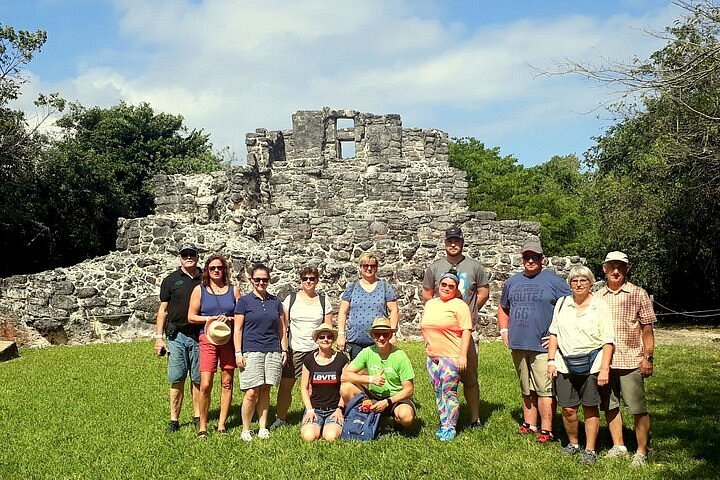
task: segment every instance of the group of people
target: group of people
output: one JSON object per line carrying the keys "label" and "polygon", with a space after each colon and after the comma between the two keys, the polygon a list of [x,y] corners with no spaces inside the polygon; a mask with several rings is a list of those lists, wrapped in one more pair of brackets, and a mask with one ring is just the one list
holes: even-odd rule
{"label": "group of people", "polygon": [[[504,286],[498,311],[498,323],[503,341],[510,351],[521,385],[523,419],[518,431],[522,434],[534,434],[541,443],[553,441],[552,423],[557,403],[562,409],[562,419],[568,442],[561,452],[567,455],[581,454],[580,462],[593,464],[598,458],[596,444],[600,423],[599,411],[603,409],[613,443],[605,458],[627,457],[629,453],[624,444],[620,402],[621,398],[634,416],[637,449],[630,464],[637,466],[646,464],[650,424],[643,380],[653,374],[654,324],[656,320],[651,300],[646,291],[628,281],[629,259],[625,253],[617,251],[608,253],[602,266],[607,281],[599,291],[591,292],[596,279],[589,268],[579,265],[571,268],[566,281],[554,273],[543,269],[543,249],[538,241],[527,241],[522,248],[523,271],[509,278]],[[582,405],[584,415],[585,447],[580,447],[578,410]]]}
{"label": "group of people", "polygon": [[[285,424],[297,378],[304,406],[301,435],[305,441],[338,439],[342,430],[345,406],[360,392],[372,402],[370,410],[392,418],[399,429],[411,429],[418,410],[412,400],[415,374],[408,356],[395,344],[399,318],[396,292],[386,280],[378,278],[379,259],[369,251],[359,256],[359,280],[346,284],[337,312],[337,328],[333,326],[333,305],[327,296],[316,291],[320,273],[313,265],[300,269],[300,289],[281,301],[269,292],[270,268],[255,264],[248,273],[253,290],[243,295],[232,282],[229,264],[221,255],[211,255],[200,270],[197,247],[190,243],[179,246],[180,267],[162,281],[155,337],[156,354],[168,353],[168,380],[170,384],[170,430],[177,432],[186,376],[192,381],[194,420],[199,438],[207,437],[208,413],[214,374],[220,365],[222,393],[217,431],[226,434],[226,422],[232,400],[234,370],[239,370],[240,387],[243,392],[241,440],[265,439]],[[603,265],[607,283],[597,292],[591,293],[595,280],[588,267],[574,266],[566,280],[543,267],[543,252],[539,241],[526,241],[521,250],[523,271],[505,281],[498,311],[498,327],[518,373],[522,395],[522,420],[518,433],[536,435],[541,444],[555,440],[551,423],[558,403],[569,442],[561,451],[566,454],[582,453],[580,460],[589,464],[597,459],[595,444],[599,427],[599,411],[602,406],[614,445],[605,457],[626,456],[619,402],[621,397],[634,416],[638,448],[631,462],[635,465],[646,463],[649,420],[642,381],[652,373],[654,312],[647,292],[626,280],[630,264],[623,252],[610,252]],[[420,325],[427,351],[426,370],[435,394],[439,421],[437,437],[445,442],[456,437],[459,410],[458,387],[461,381],[470,415],[469,428],[481,428],[475,328],[478,312],[489,298],[489,277],[481,264],[463,253],[464,237],[459,226],[445,230],[445,256],[427,267],[422,284],[424,311]],[[267,426],[271,387],[278,387],[275,422]],[[577,411],[582,404],[585,421],[585,448],[580,448]],[[254,414],[258,420],[257,434],[251,428]]]}

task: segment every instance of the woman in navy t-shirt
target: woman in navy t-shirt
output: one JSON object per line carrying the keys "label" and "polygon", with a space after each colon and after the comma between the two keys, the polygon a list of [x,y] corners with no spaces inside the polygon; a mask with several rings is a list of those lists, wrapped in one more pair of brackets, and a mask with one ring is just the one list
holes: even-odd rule
{"label": "woman in navy t-shirt", "polygon": [[239,299],[235,308],[235,325],[234,332],[235,356],[239,372],[240,388],[245,392],[241,412],[243,428],[240,439],[251,442],[252,438],[250,427],[254,411],[258,409],[258,438],[269,439],[270,433],[266,427],[270,400],[270,388],[280,384],[282,365],[286,362],[288,346],[283,308],[281,302],[267,291],[270,279],[270,269],[261,263],[253,266],[250,274],[253,290]]}

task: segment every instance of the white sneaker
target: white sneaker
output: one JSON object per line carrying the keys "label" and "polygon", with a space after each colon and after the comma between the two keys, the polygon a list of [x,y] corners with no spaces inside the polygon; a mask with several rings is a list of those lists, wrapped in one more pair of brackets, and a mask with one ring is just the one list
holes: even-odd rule
{"label": "white sneaker", "polygon": [[270,433],[271,432],[278,428],[282,427],[286,424],[286,420],[280,419],[281,418],[276,418],[269,428]]}
{"label": "white sneaker", "polygon": [[647,455],[644,455],[639,453],[635,453],[632,458],[631,465],[633,467],[639,467],[644,466],[647,462]]}
{"label": "white sneaker", "polygon": [[252,441],[252,432],[249,430],[243,430],[240,437],[242,441],[248,442]]}
{"label": "white sneaker", "polygon": [[626,446],[622,445],[615,445],[603,456],[608,459],[619,458],[623,458],[629,456]]}
{"label": "white sneaker", "polygon": [[262,428],[260,429],[259,430],[257,436],[260,439],[269,439],[270,437],[270,433],[268,429],[266,428]]}

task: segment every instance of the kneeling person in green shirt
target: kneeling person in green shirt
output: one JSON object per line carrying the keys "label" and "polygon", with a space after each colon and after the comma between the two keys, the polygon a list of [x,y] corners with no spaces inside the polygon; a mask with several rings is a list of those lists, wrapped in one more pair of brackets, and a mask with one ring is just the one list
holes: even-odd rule
{"label": "kneeling person in green shirt", "polygon": [[346,406],[356,394],[362,392],[375,401],[371,409],[393,418],[402,429],[410,429],[416,416],[416,408],[412,400],[414,389],[414,372],[410,361],[405,352],[392,345],[390,341],[396,329],[391,327],[390,320],[384,317],[374,319],[372,326],[368,331],[375,344],[364,349],[343,370],[340,393]]}

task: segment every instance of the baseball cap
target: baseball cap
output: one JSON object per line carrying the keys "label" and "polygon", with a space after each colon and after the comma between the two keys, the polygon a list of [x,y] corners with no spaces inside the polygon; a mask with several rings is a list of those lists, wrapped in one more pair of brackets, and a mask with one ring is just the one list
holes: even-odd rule
{"label": "baseball cap", "polygon": [[457,238],[461,239],[465,238],[463,236],[462,230],[458,226],[454,226],[449,228],[445,231],[445,239]]}
{"label": "baseball cap", "polygon": [[198,250],[195,244],[191,243],[182,243],[178,248],[178,252],[189,251],[187,250],[192,251],[198,254]]}
{"label": "baseball cap", "polygon": [[539,240],[526,240],[521,249],[521,253],[528,251],[535,252],[533,253],[543,254],[543,250]]}
{"label": "baseball cap", "polygon": [[606,263],[612,261],[619,261],[629,265],[629,260],[626,254],[620,251],[612,251],[607,254],[603,263]]}

